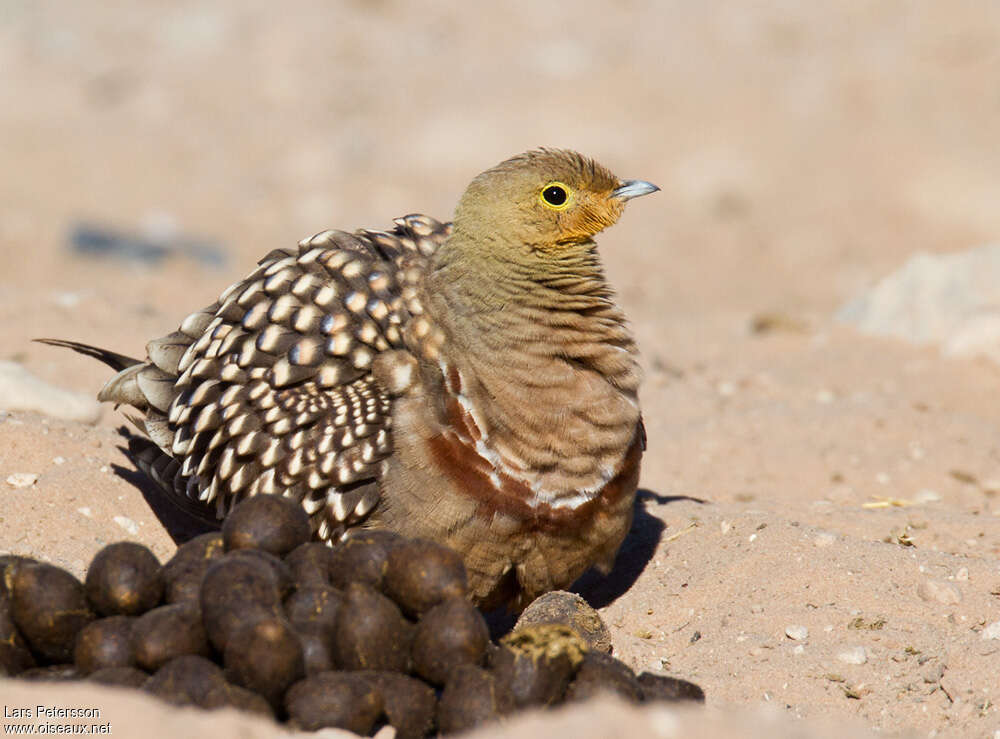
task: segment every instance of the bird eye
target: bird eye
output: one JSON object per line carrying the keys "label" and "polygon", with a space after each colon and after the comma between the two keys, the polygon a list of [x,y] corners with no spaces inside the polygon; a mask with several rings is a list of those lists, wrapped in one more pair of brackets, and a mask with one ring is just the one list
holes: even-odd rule
{"label": "bird eye", "polygon": [[543,203],[549,207],[556,209],[561,209],[567,206],[569,198],[568,188],[561,183],[555,182],[545,186],[541,192],[540,197]]}

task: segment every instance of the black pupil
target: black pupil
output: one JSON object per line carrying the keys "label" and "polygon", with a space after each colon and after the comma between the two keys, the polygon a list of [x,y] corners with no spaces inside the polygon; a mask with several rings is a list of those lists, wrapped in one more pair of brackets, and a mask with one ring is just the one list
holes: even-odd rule
{"label": "black pupil", "polygon": [[547,203],[557,206],[564,204],[567,198],[567,193],[562,187],[556,186],[549,186],[543,192],[543,197]]}

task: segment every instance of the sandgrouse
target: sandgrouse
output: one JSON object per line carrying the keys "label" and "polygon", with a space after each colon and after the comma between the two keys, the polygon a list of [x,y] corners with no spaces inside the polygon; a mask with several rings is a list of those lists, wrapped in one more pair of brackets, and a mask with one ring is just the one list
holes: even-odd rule
{"label": "sandgrouse", "polygon": [[398,218],[392,231],[327,231],[266,256],[253,273],[223,291],[216,303],[187,317],[177,331],[148,343],[146,361],[73,342],[46,340],[96,357],[118,370],[98,399],[132,406],[144,415],[131,419],[149,438],[134,438],[130,446],[134,462],[178,502],[219,520],[241,499],[259,493],[279,493],[301,501],[320,540],[336,541],[358,527],[380,527],[445,543],[464,555],[474,601],[486,607],[505,604],[517,610],[548,590],[567,586],[592,565],[608,571],[631,522],[644,436],[637,395],[641,377],[634,340],[605,278],[593,236],[617,221],[627,200],[659,189],[645,181],[621,180],[596,162],[572,151],[545,149],[520,154],[475,177],[462,197],[450,225],[419,214]]}

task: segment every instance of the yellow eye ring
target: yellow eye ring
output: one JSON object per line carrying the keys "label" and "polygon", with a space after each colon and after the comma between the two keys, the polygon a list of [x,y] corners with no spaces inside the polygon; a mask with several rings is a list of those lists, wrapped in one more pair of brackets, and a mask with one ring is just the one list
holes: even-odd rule
{"label": "yellow eye ring", "polygon": [[539,193],[539,199],[542,204],[550,209],[559,210],[565,210],[570,204],[570,188],[562,182],[554,181],[545,185]]}

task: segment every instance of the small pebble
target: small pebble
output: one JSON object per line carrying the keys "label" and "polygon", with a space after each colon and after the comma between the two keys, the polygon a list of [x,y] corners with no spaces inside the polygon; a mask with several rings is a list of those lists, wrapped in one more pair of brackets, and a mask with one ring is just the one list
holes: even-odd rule
{"label": "small pebble", "polygon": [[848,649],[838,654],[837,659],[842,662],[849,664],[861,665],[867,663],[867,654],[865,648],[861,646],[857,646]]}
{"label": "small pebble", "polygon": [[923,674],[923,679],[925,683],[932,684],[939,682],[943,676],[945,671],[945,667],[943,664],[939,664],[929,669]]}
{"label": "small pebble", "polygon": [[804,653],[804,646],[802,645],[796,645],[793,650],[793,654],[798,655],[800,655]]}
{"label": "small pebble", "polygon": [[58,291],[53,293],[49,296],[54,304],[62,308],[71,309],[77,307],[83,299],[83,294],[79,292],[65,291]]}
{"label": "small pebble", "polygon": [[15,473],[8,476],[6,479],[7,484],[15,488],[24,488],[32,486],[38,481],[38,475],[34,473]]}
{"label": "small pebble", "polygon": [[947,605],[957,604],[962,601],[962,594],[960,589],[952,583],[933,580],[928,580],[921,583],[918,587],[917,592],[920,598],[926,601],[932,602],[936,602]]}
{"label": "small pebble", "polygon": [[759,614],[763,613],[764,609],[763,605],[757,604],[753,604],[750,608],[751,614]]}
{"label": "small pebble", "polygon": [[65,458],[61,456],[57,456],[52,459],[52,462],[57,465],[61,465],[65,463],[66,459]]}
{"label": "small pebble", "polygon": [[1000,621],[996,621],[986,626],[981,633],[981,639],[988,640],[1000,639]]}
{"label": "small pebble", "polygon": [[786,626],[785,634],[788,638],[799,641],[807,639],[809,634],[807,627],[799,625]]}
{"label": "small pebble", "polygon": [[836,542],[836,535],[829,532],[819,532],[814,538],[813,542],[816,547],[823,548],[830,546]]}
{"label": "small pebble", "polygon": [[834,394],[831,390],[823,389],[816,393],[815,399],[818,404],[827,405],[831,404],[836,399]]}
{"label": "small pebble", "polygon": [[922,489],[916,493],[913,500],[918,503],[927,503],[936,502],[941,500],[941,495],[934,490],[926,489]]}
{"label": "small pebble", "polygon": [[139,526],[130,518],[123,516],[115,516],[112,520],[127,532],[134,536],[139,534]]}
{"label": "small pebble", "polygon": [[955,579],[957,581],[968,581],[969,577],[969,571],[967,567],[962,567],[956,572]]}

